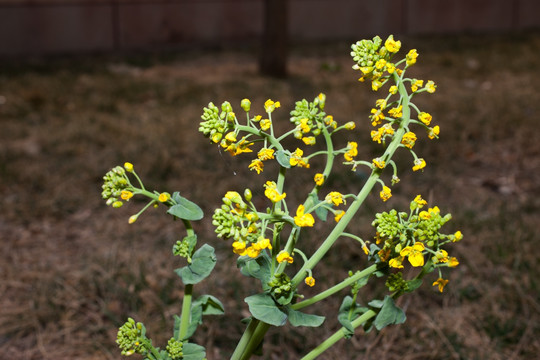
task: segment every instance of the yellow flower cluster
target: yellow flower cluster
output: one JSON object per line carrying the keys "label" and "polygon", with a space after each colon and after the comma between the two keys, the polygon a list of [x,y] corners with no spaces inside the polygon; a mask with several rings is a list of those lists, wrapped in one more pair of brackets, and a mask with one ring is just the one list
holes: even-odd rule
{"label": "yellow flower cluster", "polygon": [[269,239],[265,238],[260,238],[257,242],[253,243],[249,246],[247,246],[246,242],[242,241],[237,241],[233,242],[232,246],[233,248],[233,252],[241,256],[248,256],[252,258],[256,258],[262,250],[267,249],[272,249],[271,243]]}

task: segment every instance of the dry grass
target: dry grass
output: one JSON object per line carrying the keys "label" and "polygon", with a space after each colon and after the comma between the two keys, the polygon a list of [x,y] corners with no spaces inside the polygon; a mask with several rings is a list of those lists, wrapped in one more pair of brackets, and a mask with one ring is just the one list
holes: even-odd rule
{"label": "dry grass", "polygon": [[[178,313],[181,284],[171,271],[176,267],[169,248],[182,235],[181,228],[154,210],[147,213],[135,225],[127,226],[127,219],[141,204],[135,203],[118,210],[105,207],[100,198],[101,176],[113,166],[130,160],[153,188],[176,191],[200,203],[209,215],[227,189],[244,189],[258,178],[246,170],[248,159],[232,159],[221,154],[196,132],[201,110],[209,101],[238,103],[243,97],[250,97],[257,108],[268,98],[282,101],[282,120],[296,99],[313,98],[320,90],[327,94],[327,109],[339,121],[355,120],[359,125],[353,137],[361,142],[361,154],[369,160],[378,149],[368,141],[369,123],[367,115],[376,95],[358,83],[350,67],[347,44],[296,49],[290,61],[290,78],[284,81],[259,77],[253,55],[239,52],[192,53],[168,58],[62,60],[6,67],[0,74],[0,175],[2,259],[0,266],[0,359],[119,359],[114,343],[117,327],[130,315],[145,323],[157,344],[170,336],[172,314]],[[418,150],[430,164],[423,175],[404,170],[391,205],[370,198],[355,227],[369,237],[372,212],[397,204],[404,204],[419,192],[454,215],[453,226],[461,229],[467,237],[454,250],[462,263],[450,276],[451,282],[442,297],[427,284],[416,294],[399,300],[407,310],[407,324],[341,342],[322,358],[369,359],[533,359],[540,351],[539,235],[536,230],[540,209],[540,133],[538,123],[540,96],[536,83],[540,76],[540,35],[530,34],[517,37],[500,37],[403,39],[406,47],[417,47],[421,56],[415,76],[435,80],[439,87],[435,95],[418,97],[418,105],[433,114],[443,133],[440,141],[418,143]],[[207,347],[209,360],[227,358],[242,330],[239,320],[247,314],[243,298],[255,290],[236,270],[229,246],[214,237],[209,221],[196,224],[200,236],[217,248],[219,260],[216,276],[195,288],[198,293],[212,293],[226,303],[227,315],[206,322],[196,340]],[[324,328],[270,331],[265,345],[269,359],[295,359],[338,327],[331,314]],[[340,278],[365,258],[359,250],[344,241],[317,271],[318,284]],[[331,180],[331,186],[344,191],[358,187],[362,178],[344,169]],[[335,312],[340,299],[326,301],[316,312],[328,314]],[[293,194],[311,174],[296,173],[290,184]],[[381,288],[369,288],[363,299],[383,292]]]}

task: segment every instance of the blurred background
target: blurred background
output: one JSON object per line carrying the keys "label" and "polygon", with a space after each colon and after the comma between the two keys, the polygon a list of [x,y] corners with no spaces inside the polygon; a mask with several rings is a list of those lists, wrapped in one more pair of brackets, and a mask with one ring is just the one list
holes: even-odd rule
{"label": "blurred background", "polygon": [[[226,316],[207,318],[194,340],[207,348],[208,359],[228,359],[244,327],[239,320],[249,315],[243,299],[257,291],[256,284],[238,273],[229,243],[215,237],[209,218],[226,191],[249,188],[262,200],[262,184],[276,175],[270,166],[261,175],[248,171],[249,156],[231,158],[197,132],[203,106],[228,100],[238,110],[241,98],[251,98],[253,113],[262,113],[264,101],[269,98],[283,103],[273,116],[284,129],[296,100],[311,100],[321,92],[327,95],[326,110],[340,123],[354,120],[358,128],[337,138],[343,146],[351,140],[359,142],[359,158],[372,159],[382,148],[371,141],[369,113],[380,94],[372,91],[351,68],[350,44],[360,39],[393,34],[402,42],[402,54],[415,47],[420,55],[409,76],[437,82],[437,93],[415,97],[415,105],[433,115],[433,123],[441,127],[440,140],[419,139],[414,149],[429,163],[423,173],[412,173],[409,153],[398,153],[401,182],[392,189],[394,196],[385,204],[374,193],[350,229],[368,240],[375,234],[370,225],[375,212],[405,207],[418,193],[453,216],[445,232],[463,231],[465,239],[451,249],[461,265],[446,274],[450,281],[442,295],[427,281],[418,292],[398,299],[408,318],[407,323],[343,340],[320,358],[363,359],[536,359],[540,351],[540,237],[536,228],[540,217],[540,132],[537,127],[540,110],[540,2],[533,0],[403,0],[399,1],[287,0],[0,0],[0,329],[0,359],[120,359],[115,343],[117,328],[130,316],[145,323],[155,344],[163,346],[172,333],[172,315],[180,313],[182,284],[172,271],[183,264],[171,254],[171,246],[185,235],[181,227],[158,209],[145,212],[134,225],[126,221],[145,204],[134,199],[118,210],[107,207],[101,199],[102,176],[112,167],[131,161],[150,189],[177,192],[200,204],[208,218],[195,224],[200,240],[215,246],[219,261],[213,276],[194,288],[197,294],[212,293],[225,303]],[[325,326],[317,329],[274,329],[266,337],[264,359],[298,359],[339,327],[335,316],[344,293],[321,303],[312,312],[327,315]],[[367,264],[362,250],[350,241],[342,240],[316,269],[317,287],[301,290],[308,296]],[[327,189],[356,193],[364,180],[364,174],[339,165]],[[300,196],[318,169],[290,172],[286,192]],[[384,285],[368,285],[358,299],[364,303],[385,294]],[[326,228],[322,226],[304,237],[308,254],[316,248]]]}

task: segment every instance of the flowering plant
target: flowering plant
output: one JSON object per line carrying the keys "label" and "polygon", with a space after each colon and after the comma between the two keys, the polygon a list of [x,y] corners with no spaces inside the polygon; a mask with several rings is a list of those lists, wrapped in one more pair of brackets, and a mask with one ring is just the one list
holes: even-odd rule
{"label": "flowering plant", "polygon": [[[335,133],[355,129],[355,122],[340,124],[325,111],[327,97],[321,93],[311,101],[298,101],[290,114],[291,129],[283,134],[276,134],[273,117],[280,107],[279,101],[267,100],[264,104],[264,115],[251,115],[251,100],[243,99],[239,106],[245,114],[245,121],[240,121],[229,102],[223,102],[220,107],[210,103],[205,107],[199,129],[202,134],[234,156],[242,154],[253,155],[248,168],[258,174],[264,173],[266,163],[276,161],[279,169],[273,180],[262,181],[259,189],[266,199],[266,208],[256,207],[250,188],[241,193],[231,190],[223,196],[222,205],[213,212],[212,220],[217,236],[231,243],[232,252],[238,255],[237,265],[241,273],[260,282],[260,292],[245,298],[251,317],[231,359],[249,359],[259,348],[269,327],[285,325],[316,327],[323,325],[325,316],[305,313],[303,309],[349,287],[351,292],[343,300],[337,316],[342,327],[302,358],[312,360],[341,339],[353,337],[356,327],[379,330],[389,325],[404,323],[405,312],[396,305],[395,298],[418,289],[426,275],[435,271],[439,274],[432,283],[441,293],[449,280],[443,279],[442,268],[458,266],[458,260],[447,253],[446,246],[463,238],[460,231],[450,234],[441,233],[442,226],[452,218],[450,214],[443,215],[437,206],[429,207],[421,195],[414,196],[407,211],[393,210],[376,214],[372,224],[375,233],[369,239],[347,231],[347,227],[354,218],[370,193],[378,190],[381,201],[388,201],[392,196],[391,187],[399,182],[398,167],[392,158],[397,149],[406,149],[412,156],[412,171],[424,170],[426,162],[414,152],[418,130],[425,132],[429,139],[438,138],[439,126],[431,126],[432,118],[430,114],[419,109],[411,100],[422,92],[433,93],[436,89],[434,82],[404,77],[407,69],[417,63],[417,50],[410,50],[400,61],[394,59],[402,44],[390,35],[384,42],[378,37],[352,44],[353,68],[361,72],[360,81],[369,81],[373,90],[378,91],[388,84],[388,93],[377,101],[369,117],[374,128],[370,138],[382,147],[380,155],[370,161],[358,159],[358,143],[351,141],[344,145],[334,144]],[[198,245],[198,239],[190,223],[204,218],[199,206],[177,193],[148,191],[130,163],[111,169],[104,177],[103,196],[109,206],[119,207],[136,195],[148,197],[149,203],[128,220],[132,224],[150,206],[164,204],[168,214],[183,221],[187,235],[173,245],[173,254],[185,259],[187,265],[175,271],[185,284],[182,312],[176,317],[173,334],[165,349],[156,348],[147,336],[144,325],[130,318],[119,330],[117,342],[123,355],[140,354],[149,359],[205,359],[205,349],[190,340],[205,315],[218,315],[224,312],[223,304],[213,296],[205,294],[193,300],[193,287],[211,274],[216,263],[215,250],[208,244]],[[302,295],[302,286],[316,287],[316,266],[332,248],[338,239],[344,237],[356,240],[366,256],[368,266],[360,269],[351,269],[347,277],[337,284],[325,285],[323,291],[309,298]],[[337,162],[341,162],[355,171],[360,165],[368,168],[370,175],[357,193],[344,194],[334,189],[325,189],[325,185]],[[294,204],[286,195],[286,174],[295,171],[313,171],[313,182],[309,184],[303,202]],[[331,229],[321,245],[311,253],[299,235],[319,222],[327,222]],[[363,286],[376,278],[383,279],[389,294],[362,305],[357,303],[357,296]],[[299,146],[289,149],[282,144],[291,137],[297,138]],[[313,158],[321,158],[324,166],[317,170],[310,169]],[[325,150],[310,152],[308,147],[321,142]],[[412,276],[405,277],[403,271],[406,267],[416,268]],[[392,171],[388,181],[382,176],[387,168]],[[298,271],[292,272],[291,263],[300,263]]]}

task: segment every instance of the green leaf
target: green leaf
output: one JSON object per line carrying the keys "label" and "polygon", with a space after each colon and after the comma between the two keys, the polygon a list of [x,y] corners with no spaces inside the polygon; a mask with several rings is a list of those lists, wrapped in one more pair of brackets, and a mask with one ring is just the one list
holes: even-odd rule
{"label": "green leaf", "polygon": [[347,339],[351,338],[354,334],[354,328],[351,323],[362,314],[370,309],[362,307],[358,304],[353,302],[353,298],[350,296],[346,296],[343,300],[338,313],[338,320],[341,325],[345,328],[345,336]]}
{"label": "green leaf", "polygon": [[270,295],[266,294],[257,294],[245,298],[245,302],[248,304],[250,312],[254,318],[274,326],[283,326],[286,322],[287,316],[276,304],[274,300]]}
{"label": "green leaf", "polygon": [[418,288],[422,285],[423,281],[422,279],[412,279],[414,280],[410,280],[406,281],[407,285],[407,289],[406,292],[412,292]]}
{"label": "green leaf", "polygon": [[[315,213],[320,220],[322,221],[326,221],[327,219],[328,213],[328,209],[324,206],[320,206],[315,209]],[[319,204],[321,201],[315,193],[311,193],[309,197],[306,205],[306,209],[309,209],[314,206]]]}
{"label": "green leaf", "polygon": [[317,327],[321,325],[324,321],[326,317],[311,314],[307,314],[299,311],[294,310],[288,306],[286,309],[288,315],[288,319],[291,325],[297,327],[302,326],[313,327]]}
{"label": "green leaf", "polygon": [[394,300],[390,296],[386,296],[384,300],[381,308],[379,312],[374,321],[374,325],[378,331],[389,325],[396,324],[400,324],[405,322],[406,318],[405,314],[402,309],[396,306]]}
{"label": "green leaf", "polygon": [[184,284],[197,284],[209,275],[215,266],[217,259],[215,253],[214,248],[207,244],[205,244],[196,251],[193,255],[191,264],[182,268],[176,269],[175,272],[182,280]]}
{"label": "green leaf", "polygon": [[269,257],[266,252],[262,252],[257,258],[251,258],[246,256],[239,257],[237,261],[237,265],[240,269],[243,275],[253,277],[260,280],[262,284],[264,292],[265,291],[269,290],[268,282],[270,281],[271,277],[271,261]]}
{"label": "green leaf", "polygon": [[199,345],[192,343],[184,343],[183,346],[182,351],[183,355],[182,359],[185,360],[201,360],[205,359],[206,355],[205,348]]}
{"label": "green leaf", "polygon": [[289,155],[283,150],[278,150],[276,153],[276,159],[279,164],[283,167],[285,168],[289,168],[291,167],[290,162],[290,155]]}
{"label": "green leaf", "polygon": [[209,295],[203,295],[193,302],[193,306],[201,306],[202,311],[202,315],[220,315],[224,314],[224,307],[220,300],[213,296]]}
{"label": "green leaf", "polygon": [[180,196],[179,192],[175,192],[171,198],[177,203],[175,205],[171,206],[167,212],[168,213],[178,218],[191,221],[199,220],[203,218],[204,214],[201,208],[196,204],[192,202],[181,196]]}

